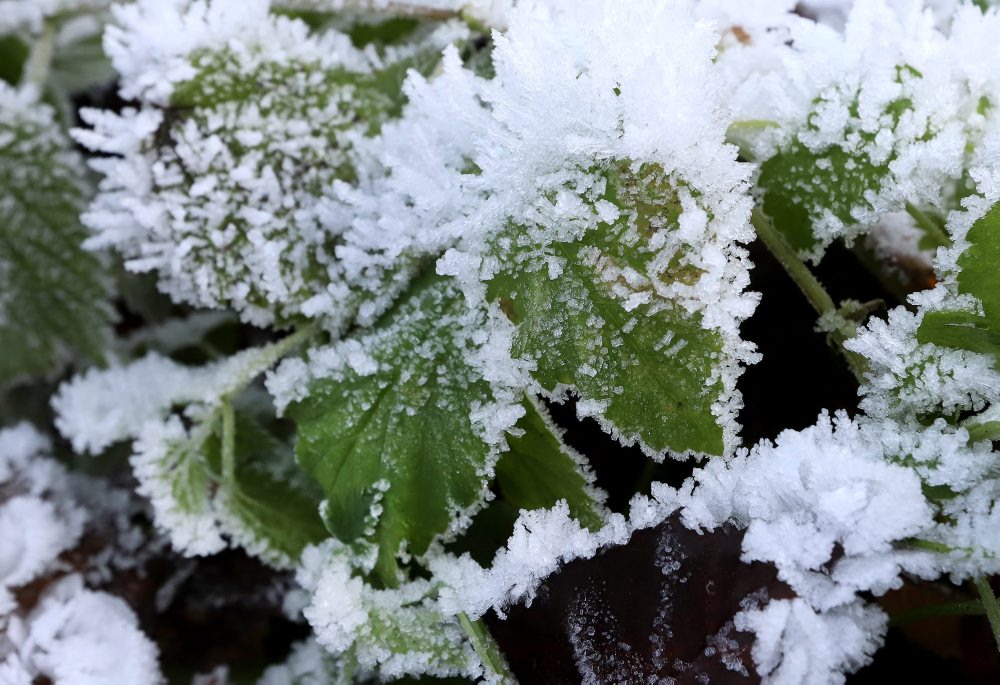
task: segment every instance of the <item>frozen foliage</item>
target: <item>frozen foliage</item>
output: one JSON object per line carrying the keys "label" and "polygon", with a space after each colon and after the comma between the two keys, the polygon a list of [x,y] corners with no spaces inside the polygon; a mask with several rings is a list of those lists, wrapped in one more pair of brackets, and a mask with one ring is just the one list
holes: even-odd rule
{"label": "frozen foliage", "polygon": [[986,119],[984,115],[998,94],[996,76],[981,67],[997,52],[993,37],[1000,21],[995,13],[985,14],[970,3],[958,8],[953,20],[942,26],[917,2],[876,2],[853,3],[843,32],[802,19],[791,23],[789,47],[736,46],[734,52],[747,51],[756,67],[747,73],[747,61],[738,54],[728,54],[738,119],[767,124],[756,128],[749,146],[753,157],[763,162],[759,182],[764,195],[764,207],[798,250],[818,259],[833,238],[855,236],[886,215],[914,205],[933,208],[943,213],[955,206],[969,146],[980,138]]}
{"label": "frozen foliage", "polygon": [[[84,219],[89,250],[114,249],[130,271],[152,272],[173,303],[234,312],[244,323],[298,331],[278,342],[187,367],[166,356],[197,343],[228,315],[202,312],[139,330],[115,348],[121,357],[64,382],[52,400],[57,426],[78,453],[99,454],[127,440],[139,492],[151,501],[155,523],[185,555],[205,555],[236,545],[278,567],[298,566],[302,614],[316,634],[263,676],[267,685],[426,675],[497,679],[503,672],[477,619],[532,599],[545,576],[676,515],[691,530],[742,529],[742,561],[772,567],[793,597],[745,604],[727,628],[753,632],[756,671],[769,683],[837,683],[870,661],[886,632],[887,616],[867,599],[899,587],[906,576],[959,582],[1000,572],[1000,481],[991,439],[1000,433],[1000,288],[994,258],[1000,238],[1000,12],[949,0],[747,0],[427,0],[138,0],[114,5],[103,42],[127,106],[119,112],[87,109],[74,135],[103,179]],[[758,355],[739,330],[759,299],[747,291],[752,220],[770,222],[799,255],[819,261],[831,241],[869,234],[877,258],[935,266],[939,282],[884,318],[867,320],[844,346],[863,367],[858,416],[822,414],[814,426],[741,448],[737,377]],[[59,556],[78,542],[87,519],[40,435],[23,426],[0,433],[0,621],[0,680],[96,682],[113,668],[132,669],[122,681],[156,682],[155,652],[120,601],[84,588],[85,576],[67,575],[27,611],[16,608],[15,588],[59,570]],[[79,252],[76,218],[88,189],[77,154],[35,91],[0,85],[0,179],[13,189],[50,189],[67,199],[69,220],[41,221],[45,245],[69,246],[66,259],[40,273],[99,272],[97,259]],[[576,401],[577,414],[656,460],[707,456],[686,483],[633,499],[628,517],[607,513],[580,458],[545,413],[538,399]],[[9,359],[46,306],[19,293],[99,291],[99,283],[9,285],[21,266],[3,253],[0,271],[0,347]],[[496,495],[520,512],[510,538],[488,567],[446,551]],[[20,357],[47,357],[36,367],[0,366],[0,381],[48,371],[74,347],[98,359],[102,339],[76,339],[58,328]],[[0,31],[39,32],[46,18],[85,7],[79,2],[0,2]],[[12,192],[0,200],[0,240],[15,247],[37,223]],[[820,315],[820,330],[843,332],[845,318],[832,305]],[[68,327],[101,337],[106,311]],[[108,644],[128,644],[130,661],[107,661]]]}
{"label": "frozen foliage", "polygon": [[[115,156],[92,163],[105,177],[101,193],[84,219],[95,231],[91,247],[113,246],[125,256],[130,270],[159,272],[161,286],[175,299],[203,306],[236,308],[246,320],[261,324],[322,315],[332,328],[350,317],[363,298],[355,280],[382,282],[353,264],[342,264],[337,253],[352,217],[336,200],[334,186],[357,181],[353,148],[357,139],[377,133],[382,123],[397,114],[402,103],[401,84],[407,69],[430,70],[442,45],[463,35],[461,28],[445,25],[431,35],[419,34],[410,46],[357,49],[346,34],[331,30],[314,35],[303,22],[272,16],[266,0],[249,2],[141,2],[116,8],[117,25],[106,33],[107,50],[121,76],[123,97],[138,98],[144,106],[118,114],[84,111],[84,118],[93,129],[77,132],[77,138],[91,149]],[[266,96],[246,98],[266,83]]]}
{"label": "frozen foliage", "polygon": [[71,440],[78,451],[97,454],[118,441],[133,440],[132,468],[139,483],[139,492],[151,500],[157,525],[168,533],[175,549],[191,555],[211,554],[227,547],[226,538],[273,563],[288,564],[289,555],[245,518],[251,515],[242,507],[244,495],[233,482],[218,490],[220,475],[213,466],[223,405],[280,357],[287,342],[251,349],[204,368],[186,367],[153,353],[126,366],[102,370],[94,369],[63,385],[52,401],[59,429]]}
{"label": "frozen foliage", "polygon": [[151,685],[160,682],[156,648],[138,628],[134,613],[120,598],[86,589],[81,575],[71,573],[47,585],[34,607],[20,607],[11,592],[51,574],[56,579],[68,571],[58,557],[77,544],[88,522],[86,513],[74,500],[69,477],[65,469],[49,456],[49,441],[25,423],[0,432],[0,568],[0,682],[15,684],[36,682],[38,678],[83,685],[95,685],[112,681]]}

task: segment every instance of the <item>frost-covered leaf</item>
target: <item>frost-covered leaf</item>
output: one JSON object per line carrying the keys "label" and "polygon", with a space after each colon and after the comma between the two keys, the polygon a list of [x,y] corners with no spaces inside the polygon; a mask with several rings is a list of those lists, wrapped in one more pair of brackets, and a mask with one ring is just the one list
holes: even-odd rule
{"label": "frost-covered leaf", "polygon": [[[670,299],[670,288],[676,284],[694,286],[703,273],[685,260],[687,247],[678,237],[684,207],[680,194],[660,167],[621,162],[600,169],[606,187],[593,204],[601,223],[580,237],[545,242],[544,228],[511,225],[493,240],[493,257],[499,262],[497,274],[489,284],[488,294],[516,327],[512,355],[535,363],[534,376],[547,392],[557,395],[567,386],[579,394],[584,412],[596,416],[626,442],[639,442],[648,452],[695,452],[723,454],[727,436],[715,412],[724,388],[718,369],[726,361],[723,335],[702,325],[701,316]],[[684,189],[685,202],[697,193]]]}
{"label": "frost-covered leaf", "polygon": [[509,448],[500,458],[496,466],[497,483],[505,499],[519,509],[548,509],[560,500],[566,500],[571,514],[588,528],[596,530],[603,524],[601,505],[604,496],[592,486],[592,477],[582,456],[565,444],[562,438],[563,431],[555,425],[545,409],[534,400],[525,399],[524,404],[525,414],[506,438]]}
{"label": "frost-covered leaf", "polygon": [[430,273],[421,278],[406,298],[393,307],[374,330],[359,339],[350,339],[321,353],[322,370],[306,389],[307,396],[287,409],[298,429],[296,451],[300,465],[320,483],[327,497],[324,509],[326,524],[345,543],[367,538],[378,544],[380,574],[387,583],[396,580],[396,556],[403,550],[421,556],[432,540],[463,521],[455,518],[480,503],[497,451],[486,443],[471,413],[493,402],[491,389],[466,359],[472,348],[469,326],[481,325],[481,318],[469,313],[463,296],[450,280]]}
{"label": "frost-covered leaf", "polygon": [[[379,132],[384,122],[398,116],[405,101],[402,85],[409,69],[428,74],[439,61],[441,48],[455,35],[455,30],[421,31],[406,45],[358,49],[347,35],[332,29],[312,32],[304,22],[269,14],[269,2],[224,0],[167,9],[150,0],[117,9],[118,26],[109,29],[107,47],[122,80],[123,95],[139,98],[142,108],[117,114],[85,110],[83,117],[94,129],[75,133],[92,150],[115,156],[93,163],[106,177],[99,195],[84,219],[95,232],[92,244],[113,246],[125,256],[130,270],[159,272],[161,287],[175,300],[208,307],[236,309],[245,320],[262,325],[321,317],[333,328],[349,323],[365,289],[356,285],[367,278],[380,287],[378,276],[341,259],[344,232],[350,228],[352,213],[336,194],[360,182],[354,158],[358,142]],[[174,25],[176,36],[164,35],[158,24]]]}
{"label": "frost-covered leaf", "polygon": [[473,678],[483,675],[483,667],[455,617],[443,614],[434,601],[435,587],[432,582],[421,579],[406,583],[398,588],[376,589],[355,575],[350,554],[334,543],[307,550],[303,557],[303,569],[298,576],[301,583],[314,594],[304,614],[315,632],[317,641],[333,654],[367,671],[376,672],[383,681],[404,676],[430,675],[439,677],[466,676]]}
{"label": "frost-covered leaf", "polygon": [[[156,525],[167,533],[176,549],[188,555],[213,554],[233,543],[273,564],[283,566],[293,563],[306,544],[318,542],[326,536],[318,511],[321,494],[296,466],[291,447],[275,423],[270,401],[245,388],[302,338],[294,335],[267,346],[249,349],[216,363],[200,367],[183,366],[154,353],[127,366],[102,370],[94,369],[63,384],[52,403],[58,427],[79,452],[101,453],[117,441],[134,439],[131,463],[142,494],[151,500]],[[226,434],[233,440],[231,471],[224,463],[222,443]],[[224,432],[230,397],[233,401],[233,432]]]}
{"label": "frost-covered leaf", "polygon": [[817,151],[796,140],[761,165],[758,185],[764,192],[763,208],[791,246],[801,253],[812,254],[821,240],[815,235],[813,226],[829,213],[838,221],[850,226],[857,222],[851,212],[857,207],[865,207],[868,203],[865,195],[877,193],[889,172],[888,164],[875,164],[863,154],[853,154],[836,145]]}
{"label": "frost-covered leaf", "polygon": [[996,204],[973,224],[966,235],[968,246],[957,259],[957,293],[975,296],[982,306],[982,314],[968,311],[932,311],[925,314],[918,333],[919,341],[933,343],[938,345],[994,355],[1000,364],[1000,272],[997,267],[1000,262],[1000,204]]}
{"label": "frost-covered leaf", "polygon": [[102,358],[109,312],[104,303],[106,292],[100,261],[81,247],[86,234],[77,217],[87,201],[88,187],[82,163],[66,136],[59,130],[50,107],[37,103],[30,92],[18,91],[0,82],[0,210],[0,350],[0,384],[23,374],[41,374],[67,359],[74,350],[94,359]]}

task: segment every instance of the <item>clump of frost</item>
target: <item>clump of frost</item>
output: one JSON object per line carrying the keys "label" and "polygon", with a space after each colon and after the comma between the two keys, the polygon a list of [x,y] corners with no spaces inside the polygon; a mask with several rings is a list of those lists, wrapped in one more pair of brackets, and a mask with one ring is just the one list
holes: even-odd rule
{"label": "clump of frost", "polygon": [[0,548],[0,620],[16,607],[11,591],[58,567],[58,555],[74,546],[82,534],[87,514],[67,497],[68,474],[60,464],[47,456],[51,448],[49,441],[28,424],[22,424],[0,431],[0,537],[4,541]]}
{"label": "clump of frost", "polygon": [[[47,439],[26,423],[0,431],[0,565],[0,683],[31,683],[43,678],[56,682],[92,685],[114,681],[150,685],[161,683],[155,646],[139,629],[135,615],[123,601],[110,595],[85,589],[83,576],[74,573],[55,581],[70,569],[59,559],[62,553],[76,546],[89,522],[87,513],[75,500],[72,479],[63,466],[48,456],[52,447]],[[12,593],[20,587],[49,577],[53,580],[42,586],[43,593],[34,606],[21,607]]]}
{"label": "clump of frost", "polygon": [[773,600],[762,608],[744,611],[737,615],[735,625],[740,630],[754,633],[757,637],[751,652],[758,672],[766,683],[773,685],[797,685],[801,683],[820,685],[839,685],[845,682],[845,673],[853,673],[869,663],[887,631],[888,618],[881,610],[857,602],[820,614],[803,599]]}
{"label": "clump of frost", "polygon": [[13,684],[38,682],[40,678],[57,683],[72,683],[76,685],[103,685],[112,681],[137,685],[157,685],[163,682],[158,665],[158,652],[155,645],[138,628],[136,616],[123,600],[108,594],[85,589],[80,575],[70,575],[48,588],[29,614],[9,616],[4,635],[0,640],[0,681]]}

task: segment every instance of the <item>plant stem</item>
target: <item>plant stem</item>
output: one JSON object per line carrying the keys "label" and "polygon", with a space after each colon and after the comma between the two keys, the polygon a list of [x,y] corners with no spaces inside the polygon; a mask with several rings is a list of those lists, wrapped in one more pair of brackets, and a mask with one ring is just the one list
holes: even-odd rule
{"label": "plant stem", "polygon": [[222,435],[221,457],[222,461],[222,470],[224,483],[230,486],[235,485],[235,418],[231,400],[229,396],[224,396],[221,403]]}
{"label": "plant stem", "polygon": [[995,639],[1000,650],[1000,606],[989,582],[986,577],[979,577],[975,579],[975,584],[978,591]]}
{"label": "plant stem", "polygon": [[41,33],[32,45],[31,50],[22,75],[22,85],[33,85],[40,94],[44,91],[52,61],[55,45],[56,27],[53,21],[46,21]]}
{"label": "plant stem", "polygon": [[755,208],[752,215],[752,222],[760,239],[793,280],[819,315],[836,312],[836,305],[825,289],[774,226],[771,221],[759,208]]}
{"label": "plant stem", "polygon": [[476,652],[483,664],[499,677],[501,683],[516,683],[516,679],[509,670],[497,644],[481,620],[473,621],[463,612],[458,614],[459,622],[469,638]]}
{"label": "plant stem", "polygon": [[[840,316],[836,304],[819,281],[775,227],[769,218],[758,208],[754,208],[752,215],[752,223],[759,237],[766,247],[782,266],[799,288],[820,318]],[[842,344],[853,335],[853,331],[839,329],[830,331],[830,337],[836,344],[859,383],[864,381],[865,361],[845,348]],[[845,318],[843,323],[851,325]]]}
{"label": "plant stem", "polygon": [[897,626],[916,621],[943,616],[982,615],[986,613],[982,603],[977,601],[958,601],[913,608],[890,616],[890,626]]}
{"label": "plant stem", "polygon": [[914,219],[917,224],[925,233],[929,237],[938,245],[946,247],[952,244],[951,238],[945,230],[925,213],[917,207],[911,203],[907,201],[906,208],[907,213]]}

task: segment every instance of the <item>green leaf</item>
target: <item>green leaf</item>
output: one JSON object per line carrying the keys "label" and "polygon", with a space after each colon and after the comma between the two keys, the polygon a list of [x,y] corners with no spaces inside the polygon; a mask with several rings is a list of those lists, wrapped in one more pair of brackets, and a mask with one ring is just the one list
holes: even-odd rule
{"label": "green leaf", "polygon": [[293,561],[297,560],[305,546],[322,541],[328,536],[318,510],[323,495],[313,482],[306,477],[296,465],[290,444],[281,440],[264,426],[260,419],[244,412],[236,414],[235,433],[236,472],[234,482],[225,481],[221,461],[221,436],[218,430],[214,431],[204,448],[212,480],[222,488],[223,506],[227,513],[238,521],[239,542],[251,551],[260,550],[265,558],[272,557],[275,551],[282,558]]}
{"label": "green leaf", "polygon": [[110,61],[105,55],[102,42],[103,32],[99,30],[92,35],[86,36],[72,43],[58,46],[49,72],[48,85],[66,96],[85,91],[95,86],[112,81],[116,75]]}
{"label": "green leaf", "polygon": [[[724,430],[712,409],[724,390],[715,372],[723,356],[723,341],[719,333],[702,327],[700,315],[659,296],[651,282],[637,288],[626,279],[626,270],[648,277],[654,260],[663,267],[653,276],[665,284],[678,281],[691,286],[702,274],[684,263],[682,251],[666,256],[650,245],[677,229],[681,208],[676,192],[657,166],[646,165],[633,172],[628,162],[615,163],[602,170],[608,183],[603,198],[621,211],[618,219],[611,223],[603,222],[576,241],[539,244],[525,227],[511,225],[494,240],[493,253],[500,261],[499,272],[488,285],[488,295],[517,327],[512,350],[514,357],[535,363],[534,377],[546,392],[556,395],[571,387],[611,430],[627,442],[639,442],[648,453],[693,452],[720,455],[725,451]],[[639,296],[635,303],[626,302],[628,296]]]}
{"label": "green leaf", "polygon": [[[890,164],[898,156],[894,149],[885,158],[874,162],[869,151],[881,151],[874,132],[865,127],[858,115],[858,101],[865,93],[836,93],[816,100],[802,130],[772,156],[761,162],[757,185],[763,193],[763,211],[771,217],[776,228],[801,256],[818,259],[834,235],[846,235],[859,224],[858,214],[874,209],[869,197],[881,190],[891,175]],[[837,100],[853,96],[841,141],[820,147],[808,142],[809,135],[818,130],[813,118],[820,116],[824,100],[829,97]],[[882,129],[894,130],[905,112],[913,109],[912,100],[901,96],[887,105],[882,116]],[[741,151],[751,149],[754,135],[769,128],[764,125],[757,130],[744,126],[733,133],[741,142]],[[896,67],[896,82],[905,87],[909,81],[924,78],[920,72],[906,65]],[[832,227],[820,234],[817,229],[819,225],[834,223]],[[927,131],[919,140],[929,139],[933,132]]]}
{"label": "green leaf", "polygon": [[526,398],[523,404],[526,412],[507,439],[509,450],[502,455],[496,466],[497,483],[504,498],[520,509],[549,509],[559,500],[566,500],[572,515],[591,530],[599,529],[603,524],[599,503],[595,501],[590,477],[584,469],[583,457],[567,446],[562,439],[562,431],[555,425],[545,409],[534,400]]}
{"label": "green leaf", "polygon": [[919,342],[992,354],[1000,361],[1000,272],[997,268],[1000,258],[1000,202],[972,225],[967,235],[969,246],[958,258],[958,293],[975,296],[982,303],[983,315],[962,311],[936,311],[925,314],[918,333]]}
{"label": "green leaf", "polygon": [[465,299],[450,281],[430,272],[416,283],[408,296],[388,312],[371,333],[333,349],[342,363],[332,376],[311,383],[307,398],[287,410],[299,429],[296,450],[300,465],[317,479],[326,494],[325,517],[329,529],[345,543],[365,539],[375,542],[379,550],[378,570],[386,583],[396,580],[396,558],[405,543],[410,554],[423,554],[434,537],[448,530],[458,512],[479,504],[491,469],[493,448],[484,443],[470,417],[471,409],[492,402],[491,390],[464,358],[470,345]]}
{"label": "green leaf", "polygon": [[102,360],[110,311],[105,303],[107,292],[102,276],[104,269],[96,256],[81,248],[87,234],[78,218],[86,203],[89,191],[82,162],[65,135],[56,127],[50,107],[28,102],[25,97],[0,82],[0,222],[0,350],[0,384],[24,375],[45,374],[70,358],[75,351],[95,360]]}

